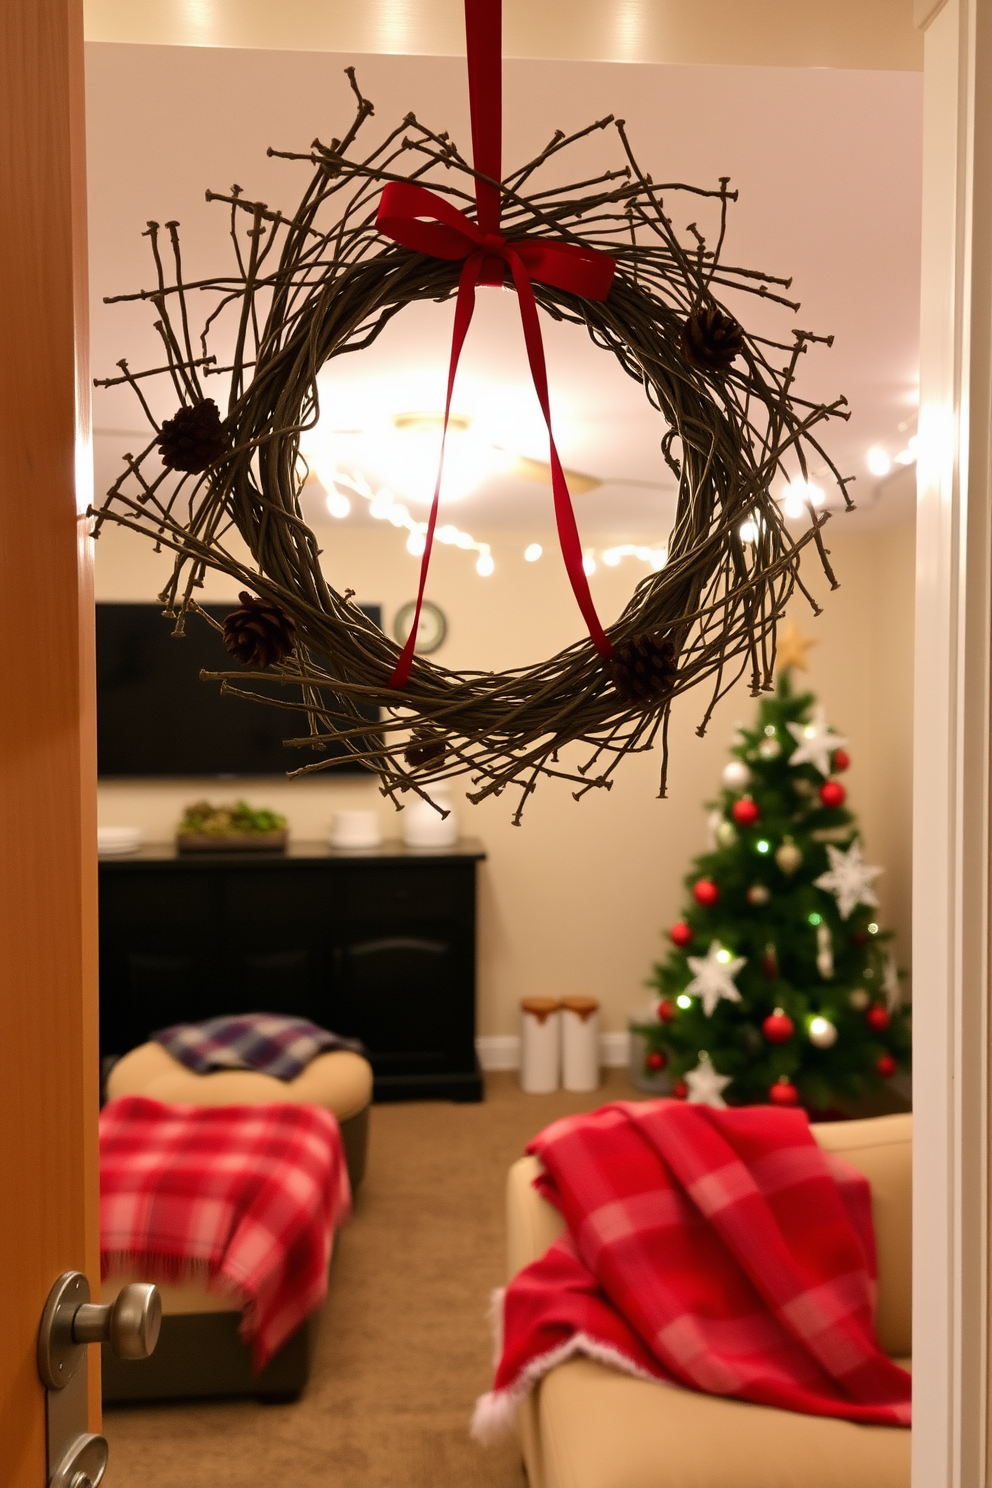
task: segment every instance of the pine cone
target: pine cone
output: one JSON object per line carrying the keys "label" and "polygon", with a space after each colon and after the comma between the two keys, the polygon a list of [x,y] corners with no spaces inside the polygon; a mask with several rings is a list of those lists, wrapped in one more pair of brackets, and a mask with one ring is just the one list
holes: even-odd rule
{"label": "pine cone", "polygon": [[676,676],[675,650],[669,638],[642,634],[617,644],[608,665],[614,687],[624,702],[631,705],[639,705],[656,702],[670,692]]}
{"label": "pine cone", "polygon": [[405,763],[415,768],[430,764],[442,764],[447,757],[448,747],[444,736],[431,729],[417,729],[413,734],[404,754]]}
{"label": "pine cone", "polygon": [[704,307],[700,306],[692,311],[682,328],[681,349],[685,360],[700,371],[717,372],[726,371],[743,348],[743,333],[739,323],[714,306]]}
{"label": "pine cone", "polygon": [[213,399],[205,399],[193,405],[181,407],[172,419],[164,421],[157,441],[163,462],[167,468],[192,473],[200,473],[230,449],[230,436],[221,421],[218,407]]}
{"label": "pine cone", "polygon": [[244,665],[260,668],[265,668],[284,659],[293,648],[296,628],[293,620],[277,606],[243,591],[239,595],[241,606],[226,617],[223,622],[224,641],[229,652]]}

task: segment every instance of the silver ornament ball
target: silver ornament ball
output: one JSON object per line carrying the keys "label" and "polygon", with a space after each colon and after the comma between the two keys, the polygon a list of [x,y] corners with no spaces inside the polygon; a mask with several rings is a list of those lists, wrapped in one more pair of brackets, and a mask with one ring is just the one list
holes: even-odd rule
{"label": "silver ornament ball", "polygon": [[848,1001],[851,1007],[858,1011],[864,1011],[868,1006],[871,1000],[869,993],[863,988],[855,988],[849,995]]}
{"label": "silver ornament ball", "polygon": [[782,751],[781,745],[777,739],[773,738],[764,738],[758,746],[758,755],[764,760],[772,760],[778,757]]}
{"label": "silver ornament ball", "polygon": [[819,1049],[830,1049],[838,1040],[838,1031],[835,1025],[821,1014],[812,1018],[808,1026],[808,1036],[811,1043]]}
{"label": "silver ornament ball", "polygon": [[753,884],[747,890],[746,897],[749,904],[759,906],[767,904],[770,900],[771,896],[770,890],[764,884]]}
{"label": "silver ornament ball", "polygon": [[722,772],[722,782],[727,789],[735,791],[742,791],[751,781],[751,772],[746,764],[742,760],[734,759],[727,763]]}
{"label": "silver ornament ball", "polygon": [[726,848],[734,845],[738,839],[738,835],[733,825],[724,819],[717,828],[716,834],[717,840],[720,846]]}

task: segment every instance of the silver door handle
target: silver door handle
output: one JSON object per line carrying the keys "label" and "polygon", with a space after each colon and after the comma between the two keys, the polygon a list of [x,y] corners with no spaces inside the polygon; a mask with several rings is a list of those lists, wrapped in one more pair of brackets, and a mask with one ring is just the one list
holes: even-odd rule
{"label": "silver door handle", "polygon": [[37,1341],[38,1372],[48,1392],[46,1413],[47,1435],[48,1488],[97,1488],[105,1472],[108,1453],[106,1438],[87,1430],[87,1386],[86,1345],[106,1341],[121,1359],[138,1360],[147,1358],[155,1349],[161,1325],[161,1299],[155,1285],[136,1282],[123,1287],[112,1305],[91,1304],[88,1280],[81,1272],[66,1272],[56,1281],[45,1304]]}
{"label": "silver door handle", "polygon": [[160,1294],[155,1286],[149,1283],[131,1283],[122,1288],[113,1304],[107,1305],[84,1303],[78,1306],[72,1319],[72,1339],[76,1344],[108,1343],[115,1354],[123,1360],[138,1360],[148,1358],[155,1349],[161,1326],[162,1311]]}

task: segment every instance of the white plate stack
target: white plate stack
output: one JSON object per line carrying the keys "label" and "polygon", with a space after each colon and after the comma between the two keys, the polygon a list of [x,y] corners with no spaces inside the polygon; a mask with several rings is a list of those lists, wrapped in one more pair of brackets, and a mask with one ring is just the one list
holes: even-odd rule
{"label": "white plate stack", "polygon": [[131,826],[99,826],[98,831],[98,853],[100,857],[114,857],[127,856],[138,852],[144,844],[145,838],[144,832],[140,828]]}

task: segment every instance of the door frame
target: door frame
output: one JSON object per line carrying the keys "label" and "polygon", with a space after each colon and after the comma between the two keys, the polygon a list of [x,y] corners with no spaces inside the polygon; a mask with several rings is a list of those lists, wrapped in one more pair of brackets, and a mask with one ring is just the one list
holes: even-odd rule
{"label": "door frame", "polygon": [[977,1488],[988,1481],[988,1037],[990,728],[990,596],[992,592],[992,377],[992,0],[918,0],[917,22],[924,27],[924,160],[915,686],[913,936],[915,1078],[914,1197],[914,1488]]}

